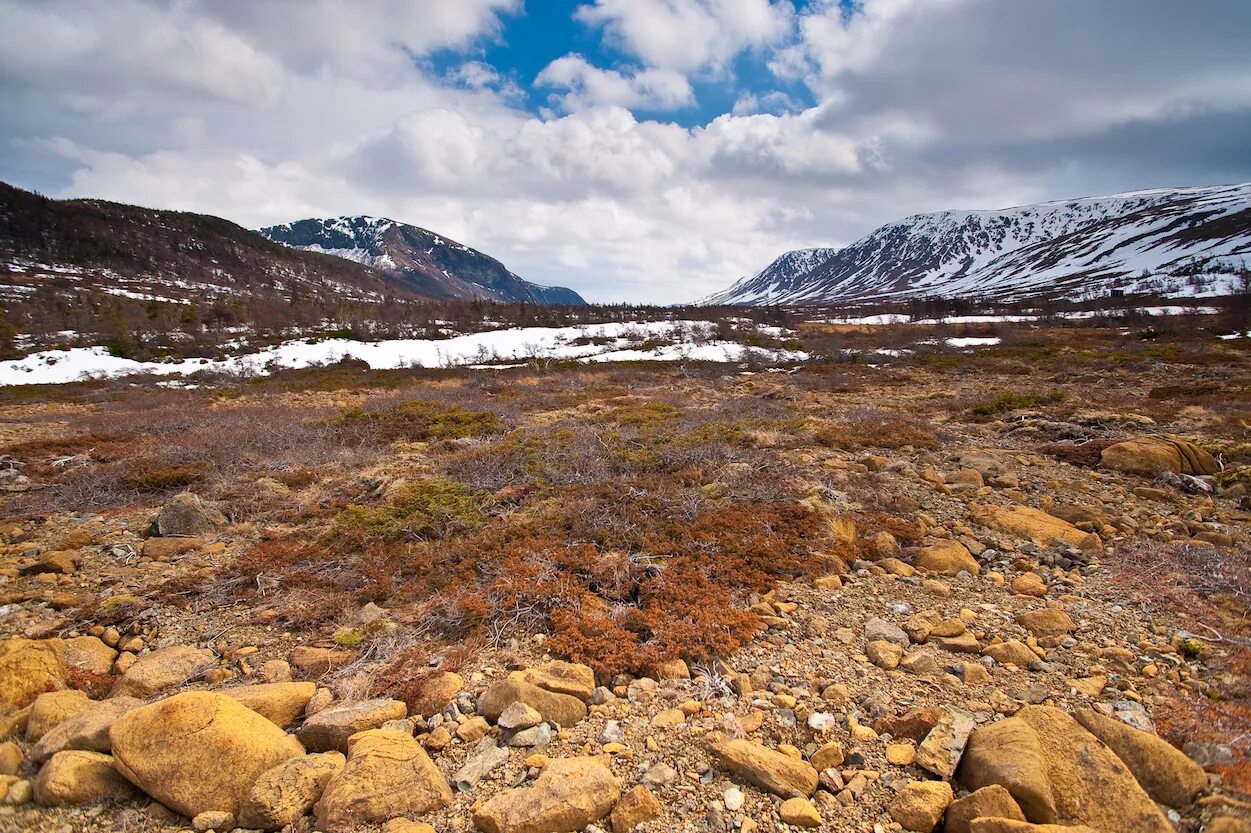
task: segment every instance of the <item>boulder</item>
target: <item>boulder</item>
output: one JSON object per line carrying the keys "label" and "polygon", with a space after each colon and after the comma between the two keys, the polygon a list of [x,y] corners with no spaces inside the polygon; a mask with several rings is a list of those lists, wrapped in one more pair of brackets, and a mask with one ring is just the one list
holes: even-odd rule
{"label": "boulder", "polygon": [[819,811],[807,798],[799,797],[793,797],[783,802],[779,808],[779,816],[784,824],[804,828],[815,828],[820,826],[823,821]]}
{"label": "boulder", "polygon": [[977,790],[962,798],[956,800],[948,807],[944,822],[944,833],[970,833],[973,820],[980,818],[998,818],[1025,821],[1025,817],[1007,789],[1000,785],[994,784]]}
{"label": "boulder", "polygon": [[42,763],[58,752],[66,750],[85,750],[106,753],[111,752],[111,742],[109,732],[116,720],[126,713],[143,705],[143,700],[127,697],[117,697],[108,700],[90,703],[88,707],[57,725],[42,736],[32,749],[30,756],[35,763]]}
{"label": "boulder", "polygon": [[88,708],[92,702],[85,692],[70,689],[61,691],[49,692],[39,695],[32,704],[27,721],[25,736],[27,741],[34,742],[38,740],[61,723]]}
{"label": "boulder", "polygon": [[1044,598],[1047,594],[1048,588],[1041,576],[1032,571],[1020,574],[1012,580],[1010,587],[1012,593],[1035,598]]}
{"label": "boulder", "polygon": [[551,760],[531,787],[507,790],[473,808],[473,822],[485,833],[564,833],[581,830],[608,815],[617,803],[622,783],[598,759],[582,757]]}
{"label": "boulder", "polygon": [[1015,621],[1022,627],[1037,637],[1060,637],[1065,636],[1074,631],[1077,626],[1066,612],[1058,608],[1050,607],[1034,610],[1024,611],[1015,615]]}
{"label": "boulder", "polygon": [[954,796],[951,786],[943,781],[915,781],[908,784],[897,794],[888,807],[889,815],[906,830],[916,833],[931,833],[935,829]]}
{"label": "boulder", "polygon": [[110,647],[96,636],[80,636],[64,640],[65,660],[68,667],[98,675],[106,675],[110,673],[118,654],[117,650]]}
{"label": "boulder", "polygon": [[380,824],[397,816],[426,814],[451,804],[453,795],[445,779],[418,742],[406,732],[387,729],[372,729],[356,733],[349,742],[346,765],[330,779],[314,808],[318,830],[327,833],[340,833],[367,824]]}
{"label": "boulder", "polygon": [[981,654],[992,657],[997,663],[1014,665],[1023,669],[1027,669],[1039,658],[1029,646],[1018,640],[1009,640],[1005,642],[989,645],[982,649]]}
{"label": "boulder", "polygon": [[920,549],[914,561],[915,567],[926,572],[942,575],[955,575],[963,571],[977,576],[980,572],[980,565],[965,546],[955,541],[943,541]]}
{"label": "boulder", "polygon": [[1100,714],[1090,709],[1080,709],[1074,715],[1082,726],[1106,744],[1126,765],[1139,783],[1156,802],[1179,809],[1189,806],[1200,792],[1207,788],[1208,778],[1202,767],[1177,749],[1155,734],[1130,727],[1120,721]]}
{"label": "boulder", "polygon": [[818,773],[810,764],[744,739],[734,739],[716,745],[712,750],[726,769],[750,782],[783,798],[812,795],[818,785]]}
{"label": "boulder", "polygon": [[561,726],[573,726],[587,715],[586,704],[580,699],[572,695],[553,692],[526,681],[520,672],[516,672],[505,679],[492,684],[481,696],[477,711],[494,723],[508,706],[516,702],[522,702],[539,712],[545,721],[554,722]]}
{"label": "boulder", "polygon": [[223,514],[212,506],[202,501],[198,496],[188,492],[184,492],[176,495],[163,505],[154,524],[156,534],[165,537],[195,537],[216,531],[227,525],[227,520]]}
{"label": "boulder", "polygon": [[246,707],[265,717],[279,727],[289,728],[303,712],[316,690],[316,685],[312,682],[285,682],[283,683],[263,683],[224,689],[221,693],[237,701]]}
{"label": "boulder", "polygon": [[610,815],[613,833],[628,833],[639,825],[660,817],[662,813],[661,805],[649,789],[643,785],[637,785],[622,796],[617,802]]}
{"label": "boulder", "polygon": [[1071,826],[1067,825],[1036,824],[1009,818],[998,818],[991,817],[974,819],[970,824],[970,833],[1101,833],[1084,825]]}
{"label": "boulder", "polygon": [[892,643],[904,648],[910,647],[910,638],[903,628],[879,617],[873,617],[867,621],[864,628],[866,641],[870,642],[877,641],[884,641]]}
{"label": "boulder", "polygon": [[973,505],[971,514],[972,520],[979,525],[1021,538],[1029,539],[1048,546],[1058,538],[1085,551],[1098,551],[1102,549],[1102,542],[1096,534],[1084,532],[1068,522],[1037,509],[1025,506],[1004,507],[991,505]]}
{"label": "boulder", "polygon": [[1219,466],[1212,455],[1191,442],[1176,437],[1162,436],[1143,436],[1112,445],[1101,451],[1099,467],[1150,477],[1154,477],[1166,472],[1193,475],[1213,475],[1219,473]]}
{"label": "boulder", "polygon": [[559,661],[554,661],[520,672],[525,681],[551,692],[576,697],[584,703],[589,702],[595,687],[595,678],[593,670],[585,665]]}
{"label": "boulder", "polygon": [[417,694],[409,703],[411,715],[426,718],[438,713],[463,689],[463,680],[457,673],[436,671],[420,683]]}
{"label": "boulder", "polygon": [[963,710],[949,707],[943,710],[943,714],[918,747],[915,762],[920,767],[945,779],[949,779],[954,775],[970,734],[976,725],[973,715]]}
{"label": "boulder", "polygon": [[211,667],[215,661],[215,655],[212,651],[185,645],[176,645],[155,650],[137,659],[114,685],[109,697],[125,696],[143,698],[148,698],[189,681]]}
{"label": "boulder", "polygon": [[191,819],[202,812],[220,810],[236,815],[260,775],[287,760],[305,754],[298,742],[262,716],[221,694],[206,692],[187,692],[125,713],[113,724],[110,734],[116,768],[140,789],[173,810]]}
{"label": "boulder", "polygon": [[77,571],[79,564],[79,559],[76,552],[64,550],[44,552],[34,561],[21,567],[19,571],[22,575],[36,575],[46,573],[51,574],[70,575]]}
{"label": "boulder", "polygon": [[340,752],[328,752],[292,758],[261,774],[251,789],[238,814],[237,821],[239,826],[247,829],[278,830],[297,821],[309,813],[322,795],[331,778],[343,769],[347,758]]}
{"label": "boulder", "polygon": [[1032,726],[1018,716],[976,728],[970,735],[957,774],[958,780],[972,791],[998,784],[1006,789],[1019,806],[1027,819],[1040,822],[1055,822],[1058,816],[1057,805],[1045,763],[1041,741]]}
{"label": "boulder", "polygon": [[380,728],[386,721],[402,719],[407,716],[407,707],[403,701],[384,699],[373,699],[362,701],[333,705],[309,717],[296,734],[310,752],[339,751],[347,754],[350,737],[358,732]]}
{"label": "boulder", "polygon": [[14,638],[0,641],[0,716],[15,712],[32,701],[38,694],[64,689],[67,670],[63,640],[58,639],[38,640]]}
{"label": "boulder", "polygon": [[33,782],[34,799],[44,807],[63,807],[98,803],[131,797],[134,792],[133,785],[114,768],[112,756],[90,751],[73,750],[57,753],[44,765]]}

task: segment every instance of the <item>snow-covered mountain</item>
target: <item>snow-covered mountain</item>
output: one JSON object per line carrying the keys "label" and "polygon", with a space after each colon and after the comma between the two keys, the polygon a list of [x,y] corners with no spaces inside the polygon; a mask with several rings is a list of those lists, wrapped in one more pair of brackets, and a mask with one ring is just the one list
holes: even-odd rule
{"label": "snow-covered mountain", "polygon": [[324,219],[308,219],[260,229],[260,233],[271,240],[293,248],[333,255],[369,266],[397,277],[417,293],[434,297],[545,304],[585,304],[576,292],[565,288],[541,286],[524,280],[504,267],[498,260],[428,230],[383,218],[353,216]]}
{"label": "snow-covered mountain", "polygon": [[917,215],[886,225],[807,268],[810,249],[784,255],[759,274],[709,298],[703,303],[774,304],[817,304],[919,297],[980,297],[1002,299],[1051,296],[1077,298],[1107,294],[1112,289],[1186,296],[1227,293],[1234,280],[1232,272],[1251,260],[1251,183],[1239,185],[1180,189],[1161,189],[1038,204],[995,211],[950,211]]}

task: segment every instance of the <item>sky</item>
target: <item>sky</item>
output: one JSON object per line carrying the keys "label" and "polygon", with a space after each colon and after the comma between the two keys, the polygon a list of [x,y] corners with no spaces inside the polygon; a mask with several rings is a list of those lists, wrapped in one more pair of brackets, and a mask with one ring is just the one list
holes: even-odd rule
{"label": "sky", "polygon": [[926,211],[999,207],[1144,188],[1251,181],[1251,2],[1238,0],[456,0],[0,0],[0,179],[56,197],[82,196],[215,214],[252,228],[307,217],[370,214],[419,225],[493,255],[529,281],[572,287],[592,302],[680,303],[715,292],[793,248],[848,245],[885,222]]}

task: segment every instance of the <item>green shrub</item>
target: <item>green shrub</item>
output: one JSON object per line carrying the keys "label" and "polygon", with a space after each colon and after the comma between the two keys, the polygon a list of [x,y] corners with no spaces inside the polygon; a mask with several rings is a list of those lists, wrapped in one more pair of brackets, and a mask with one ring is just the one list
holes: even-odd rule
{"label": "green shrub", "polygon": [[354,531],[389,540],[439,538],[478,526],[486,517],[486,499],[462,484],[435,478],[423,478],[400,486],[383,506],[372,508],[351,504],[336,519],[336,526],[342,531]]}
{"label": "green shrub", "polygon": [[343,432],[364,434],[383,442],[406,441],[415,442],[448,439],[461,439],[500,433],[504,427],[496,413],[468,410],[452,404],[419,400],[410,400],[385,409],[370,411],[355,409],[346,411],[331,422]]}
{"label": "green shrub", "polygon": [[992,399],[973,406],[972,413],[978,416],[993,416],[1010,411],[1063,402],[1067,396],[1063,390],[1055,390],[1045,394],[1007,392],[999,395]]}

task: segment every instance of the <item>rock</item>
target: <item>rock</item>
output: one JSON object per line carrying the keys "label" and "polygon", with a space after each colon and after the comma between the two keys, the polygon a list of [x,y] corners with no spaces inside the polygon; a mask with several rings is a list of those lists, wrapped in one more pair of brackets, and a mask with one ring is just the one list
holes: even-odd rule
{"label": "rock", "polygon": [[438,713],[449,703],[453,701],[463,688],[463,679],[457,674],[452,672],[436,671],[420,683],[416,696],[409,703],[411,715],[426,718]]}
{"label": "rock", "polygon": [[807,798],[795,797],[785,800],[779,809],[779,815],[783,823],[799,827],[808,828],[820,827],[822,820],[821,814],[817,809]]}
{"label": "rock", "polygon": [[98,675],[105,675],[110,673],[119,651],[110,647],[96,636],[81,636],[64,640],[65,661],[68,667]]}
{"label": "rock", "polygon": [[296,646],[289,654],[290,664],[308,676],[320,677],[353,661],[357,655],[354,651],[311,646]]}
{"label": "rock", "polygon": [[551,692],[575,697],[584,703],[589,702],[595,687],[594,671],[586,665],[557,661],[553,661],[520,673],[526,682]]}
{"label": "rock", "polygon": [[916,833],[931,833],[937,826],[948,806],[952,802],[954,795],[950,785],[941,781],[915,781],[906,785],[891,802],[888,808],[889,815],[906,830]]}
{"label": "rock", "polygon": [[906,739],[921,742],[945,715],[945,709],[933,707],[909,711],[903,715],[885,715],[874,720],[872,727],[879,734],[887,734],[896,739]]}
{"label": "rock", "polygon": [[1004,507],[989,505],[973,505],[971,509],[971,517],[974,522],[985,527],[1022,538],[1028,539],[1049,547],[1057,538],[1086,551],[1098,551],[1102,549],[1102,542],[1097,535],[1085,532],[1065,521],[1040,510],[1025,506]]}
{"label": "rock", "polygon": [[1011,591],[1015,594],[1038,598],[1045,597],[1048,591],[1045,582],[1036,572],[1025,572],[1013,579],[1010,586]]}
{"label": "rock", "polygon": [[60,639],[36,640],[13,638],[0,641],[0,715],[6,715],[14,712],[26,705],[41,693],[64,689],[67,671],[64,644]]}
{"label": "rock", "polygon": [[581,830],[608,815],[618,801],[622,782],[595,758],[567,758],[550,760],[532,787],[505,791],[473,808],[473,821],[485,833],[564,833]]}
{"label": "rock", "polygon": [[691,674],[686,662],[680,659],[673,659],[657,663],[649,669],[647,675],[657,680],[670,680],[691,679]]}
{"label": "rock", "polygon": [[226,696],[207,692],[186,692],[128,712],[117,719],[109,733],[117,769],[143,791],[170,808],[190,818],[208,810],[224,810],[236,815],[260,775],[285,761],[305,754],[299,743],[269,721]]}
{"label": "rock", "polygon": [[0,775],[13,776],[19,772],[23,759],[22,749],[14,742],[8,741],[0,744]]}
{"label": "rock", "polygon": [[1131,771],[1138,782],[1155,801],[1179,809],[1189,806],[1198,794],[1207,787],[1208,779],[1203,768],[1157,735],[1133,728],[1117,720],[1101,715],[1090,709],[1081,709],[1074,714],[1079,723],[1109,747]]}
{"label": "rock", "polygon": [[965,546],[955,541],[944,541],[922,548],[913,562],[917,568],[926,572],[942,575],[955,575],[962,571],[975,575],[980,573],[980,565]]}
{"label": "rock", "polygon": [[1099,467],[1150,477],[1154,477],[1165,472],[1194,475],[1211,475],[1219,473],[1219,465],[1209,453],[1194,444],[1180,438],[1163,436],[1144,436],[1111,445],[1101,451]]}
{"label": "rock", "polygon": [[1026,645],[1018,640],[1010,640],[1002,643],[989,645],[982,649],[982,654],[993,658],[997,663],[1014,665],[1023,669],[1027,669],[1040,658]]}
{"label": "rock", "polygon": [[382,826],[382,833],[438,833],[431,825],[422,822],[417,822],[403,818],[397,818],[389,821]]}
{"label": "rock", "polygon": [[227,520],[223,514],[215,508],[205,503],[197,496],[187,491],[176,495],[167,502],[160,511],[154,525],[157,535],[165,537],[193,537],[214,532],[227,525]]}
{"label": "rock", "polygon": [[252,786],[246,799],[241,806],[237,819],[239,826],[247,829],[276,830],[295,823],[310,812],[323,793],[331,778],[344,768],[346,758],[341,752],[328,752],[292,758],[262,773]]}
{"label": "rock", "polygon": [[737,786],[732,786],[727,789],[723,795],[723,804],[728,811],[735,813],[742,809],[745,802],[745,794]]}
{"label": "rock", "polygon": [[1049,607],[1036,610],[1025,611],[1017,614],[1014,619],[1019,625],[1037,637],[1063,637],[1076,630],[1076,625],[1066,612],[1058,608]]}
{"label": "rock", "polygon": [[288,728],[301,716],[316,690],[316,685],[312,682],[286,682],[284,683],[264,683],[224,689],[220,692],[263,716],[281,728]]}
{"label": "rock", "polygon": [[290,664],[286,660],[278,659],[266,661],[260,668],[260,677],[267,682],[273,683],[282,682],[290,682],[292,679],[292,672]]}
{"label": "rock", "polygon": [[978,818],[1003,818],[1012,820],[1025,821],[1025,817],[1007,789],[996,784],[979,789],[964,797],[956,800],[947,808],[944,824],[944,833],[970,833],[971,822]]}
{"label": "rock", "polygon": [[43,735],[31,750],[31,760],[40,764],[58,752],[66,750],[83,750],[110,753],[112,748],[109,731],[116,720],[124,714],[143,705],[143,701],[136,698],[118,697],[103,701],[91,702],[88,707],[60,723]]}
{"label": "rock", "polygon": [[208,831],[230,831],[235,829],[236,823],[235,817],[231,813],[224,811],[206,811],[195,816],[192,820],[192,829],[198,833],[208,833]]}
{"label": "rock", "polygon": [[61,723],[88,708],[92,702],[85,692],[74,690],[65,690],[41,694],[32,703],[27,722],[25,736],[27,741],[34,742],[38,740]]}
{"label": "rock", "polygon": [[184,645],[176,645],[153,651],[139,658],[113,686],[110,697],[125,696],[143,698],[150,697],[194,679],[214,664],[215,656],[212,651]]}
{"label": "rock", "polygon": [[497,723],[501,728],[511,731],[517,731],[531,728],[543,722],[543,716],[536,710],[522,702],[515,702],[507,707],[499,716]]}
{"label": "rock", "polygon": [[910,644],[910,638],[903,628],[878,617],[873,617],[865,623],[865,635],[866,641],[871,642],[880,640],[895,644],[906,649]]}
{"label": "rock", "polygon": [[482,716],[475,716],[466,720],[458,725],[455,730],[456,737],[467,743],[475,743],[490,732],[490,724]]}
{"label": "rock", "polygon": [[904,649],[896,644],[882,640],[873,640],[866,645],[865,653],[873,664],[887,670],[897,668],[903,657]]}
{"label": "rock", "polygon": [[61,550],[42,553],[35,561],[20,568],[20,573],[27,576],[40,574],[69,575],[77,571],[79,564],[79,559],[75,552]]}
{"label": "rock", "polygon": [[819,771],[839,766],[845,761],[845,754],[841,744],[836,741],[832,741],[825,744],[812,753],[810,757],[810,765]]}
{"label": "rock", "polygon": [[97,804],[116,799],[129,798],[134,792],[132,785],[114,768],[112,756],[95,752],[74,750],[59,752],[50,758],[33,781],[33,788],[35,801],[44,807],[63,807],[87,804]]}
{"label": "rock", "polygon": [[33,794],[32,786],[30,780],[20,779],[13,779],[7,785],[7,790],[4,795],[3,800],[3,804],[7,806],[21,806],[27,804],[32,800]]}
{"label": "rock", "polygon": [[151,538],[144,542],[142,552],[145,557],[158,561],[163,561],[189,552],[193,552],[203,547],[203,541],[197,538],[171,538]]}
{"label": "rock", "polygon": [[508,746],[513,747],[529,747],[544,746],[551,742],[553,734],[550,723],[544,723],[515,733],[508,740]]}
{"label": "rock", "polygon": [[816,790],[819,775],[812,765],[767,748],[759,744],[742,739],[734,739],[719,744],[712,750],[725,768],[748,781],[785,799],[794,796],[809,796]]}
{"label": "rock", "polygon": [[296,734],[299,739],[310,752],[338,751],[347,753],[351,736],[358,732],[377,729],[389,720],[402,719],[407,716],[407,707],[403,701],[384,699],[367,700],[333,705],[309,717]]}
{"label": "rock", "polygon": [[662,813],[661,805],[649,789],[642,785],[637,785],[622,796],[612,810],[610,816],[613,833],[627,833],[639,825],[660,817]]}
{"label": "rock", "polygon": [[919,746],[916,756],[917,765],[928,771],[945,779],[950,779],[955,773],[969,736],[977,724],[973,715],[963,710],[949,707],[943,710],[943,714]]}
{"label": "rock", "polygon": [[455,774],[452,779],[453,783],[457,789],[463,792],[469,792],[477,785],[479,781],[492,771],[505,764],[510,759],[507,749],[499,747],[493,739],[487,738],[480,742],[475,752]]}
{"label": "rock", "polygon": [[975,818],[970,824],[970,832],[975,833],[1098,833],[1100,832],[1083,825],[1073,826],[1045,824],[1035,824],[1008,818],[992,818]]}
{"label": "rock", "polygon": [[491,685],[482,695],[477,706],[477,711],[491,721],[497,721],[506,708],[516,702],[521,702],[539,712],[545,720],[566,727],[575,725],[587,715],[586,705],[580,698],[571,695],[553,692],[528,682],[517,672]]}
{"label": "rock", "polygon": [[908,743],[891,743],[886,746],[886,759],[888,763],[897,766],[910,766],[915,762],[917,751],[915,747]]}
{"label": "rock", "polygon": [[443,776],[422,747],[412,736],[393,730],[373,729],[357,733],[349,740],[346,766],[332,777],[314,808],[318,829],[327,833],[338,833],[365,824],[378,824],[395,817],[410,814],[418,815],[435,811],[451,803],[453,795]]}

